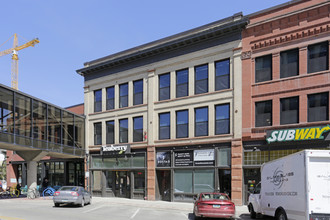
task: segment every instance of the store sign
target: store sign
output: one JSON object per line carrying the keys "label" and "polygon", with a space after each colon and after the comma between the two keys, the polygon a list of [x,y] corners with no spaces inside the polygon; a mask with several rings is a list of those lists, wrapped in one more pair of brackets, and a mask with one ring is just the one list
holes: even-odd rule
{"label": "store sign", "polygon": [[184,166],[193,166],[193,151],[184,151],[180,152],[176,152],[174,153],[175,157],[175,166],[179,166],[177,167]]}
{"label": "store sign", "polygon": [[325,133],[330,131],[330,125],[326,125],[328,126],[320,127],[316,127],[300,128],[294,129],[276,130],[268,132],[267,133],[267,137],[266,139],[269,144],[275,142],[294,141],[315,140],[320,140],[324,139],[326,140],[330,140],[330,136],[328,133],[326,137],[326,138],[322,135]]}
{"label": "store sign", "polygon": [[106,145],[101,147],[101,153],[102,155],[106,155],[121,154],[130,153],[130,145]]}
{"label": "store sign", "polygon": [[208,149],[204,150],[194,150],[194,165],[197,166],[214,166],[215,162],[214,161],[214,149]]}
{"label": "store sign", "polygon": [[171,167],[171,152],[157,152],[157,167]]}

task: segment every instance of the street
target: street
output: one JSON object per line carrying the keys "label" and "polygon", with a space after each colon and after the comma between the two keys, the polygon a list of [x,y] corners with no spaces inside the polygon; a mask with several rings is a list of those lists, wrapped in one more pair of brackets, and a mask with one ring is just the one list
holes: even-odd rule
{"label": "street", "polygon": [[[153,220],[157,219],[186,220],[195,220],[192,213],[193,203],[180,203],[156,201],[133,200],[117,198],[104,198],[94,197],[91,205],[87,205],[83,207],[71,206],[54,207],[53,201],[49,198],[40,198],[33,200],[24,198],[18,199],[0,199],[0,220],[42,220],[46,219],[51,220],[85,220],[96,219],[101,220],[105,219],[124,220]],[[236,215],[238,219],[250,219],[245,207],[237,207]]]}

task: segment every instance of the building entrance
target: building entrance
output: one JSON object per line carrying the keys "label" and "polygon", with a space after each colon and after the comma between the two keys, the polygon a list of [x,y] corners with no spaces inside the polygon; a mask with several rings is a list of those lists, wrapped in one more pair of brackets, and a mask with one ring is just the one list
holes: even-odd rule
{"label": "building entrance", "polygon": [[157,173],[158,191],[159,191],[157,196],[159,200],[167,201],[171,201],[171,171],[169,170],[158,170]]}
{"label": "building entrance", "polygon": [[129,172],[127,171],[113,171],[114,175],[115,191],[114,193],[116,197],[130,198],[130,179]]}
{"label": "building entrance", "polygon": [[244,204],[247,204],[249,195],[249,192],[254,190],[254,188],[261,180],[260,168],[252,168],[248,169],[244,169],[244,180],[243,197],[244,197],[243,200]]}

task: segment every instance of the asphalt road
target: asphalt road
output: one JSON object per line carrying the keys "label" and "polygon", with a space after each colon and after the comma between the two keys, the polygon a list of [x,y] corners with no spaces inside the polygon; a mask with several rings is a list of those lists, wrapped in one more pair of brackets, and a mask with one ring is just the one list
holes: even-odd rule
{"label": "asphalt road", "polygon": [[[71,206],[54,207],[52,200],[48,198],[46,199],[41,198],[33,200],[25,199],[0,199],[0,220],[71,220],[89,220],[93,219],[102,220],[161,220],[165,219],[176,220],[194,220],[193,213],[192,215],[193,203],[176,203],[156,201],[150,201],[110,198],[99,198],[95,197],[93,200],[91,205],[87,205],[83,207]],[[239,211],[237,208],[237,219],[242,219],[246,220],[250,219],[248,213],[242,213],[246,210],[241,208]]]}

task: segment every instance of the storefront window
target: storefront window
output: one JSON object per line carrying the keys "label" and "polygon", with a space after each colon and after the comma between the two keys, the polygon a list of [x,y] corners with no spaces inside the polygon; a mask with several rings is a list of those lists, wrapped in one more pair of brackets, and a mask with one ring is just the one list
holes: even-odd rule
{"label": "storefront window", "polygon": [[218,166],[230,166],[231,164],[231,149],[229,148],[221,148],[219,149],[218,150]]}
{"label": "storefront window", "polygon": [[214,170],[195,170],[194,175],[194,193],[207,192],[213,192],[214,190]]}
{"label": "storefront window", "polygon": [[143,171],[134,171],[134,191],[144,191],[145,187],[145,172]]}
{"label": "storefront window", "polygon": [[99,168],[103,167],[103,165],[102,158],[93,157],[92,160],[92,167],[95,168]]}
{"label": "storefront window", "polygon": [[268,151],[251,151],[247,152],[244,152],[244,165],[260,165],[268,161],[269,156],[268,155]]}
{"label": "storefront window", "polygon": [[0,132],[12,133],[13,131],[13,92],[11,92],[5,89],[0,88]]}
{"label": "storefront window", "polygon": [[174,193],[192,193],[192,187],[193,189],[192,181],[193,171],[191,170],[176,170],[174,173]]}
{"label": "storefront window", "polygon": [[133,167],[145,167],[145,157],[143,156],[133,156]]}
{"label": "storefront window", "polygon": [[113,172],[111,171],[107,171],[105,172],[106,178],[106,188],[108,189],[112,189],[113,183]]}

